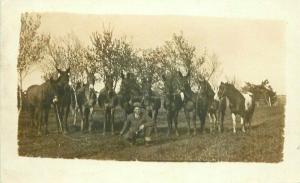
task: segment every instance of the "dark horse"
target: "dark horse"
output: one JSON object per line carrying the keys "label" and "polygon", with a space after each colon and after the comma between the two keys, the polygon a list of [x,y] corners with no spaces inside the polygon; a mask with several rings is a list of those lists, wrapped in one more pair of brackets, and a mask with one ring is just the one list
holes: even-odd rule
{"label": "dark horse", "polygon": [[170,136],[172,129],[172,124],[174,123],[175,128],[175,132],[178,137],[179,135],[177,125],[178,114],[181,108],[182,108],[183,102],[180,93],[179,88],[179,84],[177,79],[175,78],[179,77],[174,73],[173,74],[163,75],[162,74],[162,78],[164,83],[164,96],[165,94],[163,105],[167,113],[168,129],[167,136]]}
{"label": "dark horse", "polygon": [[[56,80],[51,79],[47,81],[40,85],[34,85],[30,86],[27,90],[27,99],[28,105],[31,115],[31,122],[32,124],[36,123],[37,124],[38,132],[37,130],[39,136],[41,133],[41,126],[44,122],[45,126],[45,134],[49,133],[48,130],[48,117],[49,111],[53,102],[58,102],[58,94],[67,84],[68,86],[69,78],[67,74],[64,74],[68,72],[65,71],[65,73],[60,75],[58,79]],[[58,128],[62,130],[61,124],[57,124]],[[54,107],[57,107],[56,103]]]}
{"label": "dark horse", "polygon": [[211,134],[217,127],[219,132],[223,132],[224,130],[224,125],[223,127],[225,113],[226,111],[226,97],[220,98],[220,100],[217,96],[217,94],[216,93],[214,99],[208,110],[208,116],[210,120],[210,130]]}
{"label": "dark horse", "polygon": [[251,122],[255,107],[255,103],[253,95],[251,93],[243,94],[235,88],[233,84],[221,82],[218,93],[219,98],[222,98],[227,97],[229,101],[229,106],[231,111],[233,123],[233,132],[236,133],[236,115],[239,115],[241,118],[242,131],[245,132],[245,123],[247,123],[250,129],[251,127]]}
{"label": "dark horse", "polygon": [[100,107],[104,107],[105,119],[104,123],[103,124],[103,135],[105,135],[106,129],[106,125],[107,123],[111,123],[111,133],[114,134],[114,119],[115,109],[118,104],[118,98],[116,93],[113,88],[113,78],[108,76],[105,80],[105,86],[100,92],[98,98],[98,103]]}
{"label": "dark horse", "polygon": [[[59,115],[59,119],[56,120],[61,120],[62,124],[62,128],[66,133],[68,130],[68,118],[70,109],[71,101],[72,90],[68,83],[63,86],[59,87],[58,91],[57,92],[57,110],[55,107],[56,113],[57,111]],[[60,76],[64,78],[68,78],[69,81],[70,69],[69,67],[66,71],[62,71],[57,68],[56,68]],[[60,123],[59,121],[58,124]]]}
{"label": "dark horse", "polygon": [[203,132],[205,125],[206,116],[209,108],[213,102],[214,97],[214,93],[210,85],[207,80],[203,79],[203,80],[199,82],[200,89],[198,93],[193,92],[190,85],[189,81],[190,73],[189,73],[185,76],[183,76],[180,71],[179,73],[179,77],[181,82],[180,88],[184,95],[183,104],[185,114],[188,125],[188,134],[190,134],[190,118],[192,118],[193,122],[194,129],[193,134],[196,135],[196,115],[198,114],[200,121],[200,132]]}
{"label": "dark horse", "polygon": [[95,105],[97,101],[96,91],[94,89],[95,79],[96,81],[94,74],[87,71],[86,70],[87,76],[87,83],[85,84],[80,88],[76,91],[76,97],[78,105],[80,115],[81,119],[81,131],[85,131],[88,129],[89,132],[91,132],[94,108]]}
{"label": "dark horse", "polygon": [[161,107],[161,99],[158,93],[153,91],[151,88],[152,86],[152,80],[149,76],[148,78],[143,78],[142,81],[142,104],[145,108],[145,109],[149,116],[150,117],[152,118],[154,123],[154,128],[156,134],[157,132],[157,118],[158,112]]}
{"label": "dark horse", "polygon": [[141,88],[138,83],[136,78],[133,73],[127,73],[126,76],[122,73],[121,75],[122,81],[121,80],[120,90],[118,94],[119,104],[124,111],[125,115],[125,119],[127,119],[127,115],[133,112],[134,106],[133,108],[133,103],[136,102],[141,102],[142,98],[142,95]]}

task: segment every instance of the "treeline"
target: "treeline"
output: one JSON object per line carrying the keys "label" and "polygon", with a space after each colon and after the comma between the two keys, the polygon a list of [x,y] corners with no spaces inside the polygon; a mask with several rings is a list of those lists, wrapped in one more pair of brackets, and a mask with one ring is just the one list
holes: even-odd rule
{"label": "treeline", "polygon": [[119,80],[122,72],[133,72],[138,78],[147,77],[151,77],[154,85],[160,82],[162,73],[173,72],[179,69],[184,72],[191,72],[191,85],[197,88],[202,79],[213,80],[217,77],[217,73],[220,72],[220,63],[216,54],[209,54],[204,46],[202,50],[196,49],[197,48],[184,38],[183,31],[178,34],[174,33],[170,40],[166,40],[162,46],[151,49],[146,49],[134,48],[131,42],[124,37],[115,37],[112,29],[108,28],[100,32],[93,32],[90,36],[90,45],[84,46],[78,38],[73,34],[69,34],[60,39],[52,37],[50,34],[46,35],[38,32],[41,22],[41,16],[37,14],[24,13],[21,17],[21,27],[19,45],[19,52],[17,68],[19,75],[19,82],[18,86],[22,92],[24,78],[28,75],[33,65],[40,65],[43,72],[43,77],[45,80],[56,76],[55,66],[62,69],[71,68],[71,81],[73,84],[84,81],[86,68],[90,72],[95,74],[98,80],[102,82],[107,78],[113,78],[115,87]]}

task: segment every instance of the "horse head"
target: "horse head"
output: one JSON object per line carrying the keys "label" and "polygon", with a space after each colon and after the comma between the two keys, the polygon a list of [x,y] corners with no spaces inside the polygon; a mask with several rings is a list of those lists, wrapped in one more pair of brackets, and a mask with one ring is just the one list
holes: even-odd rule
{"label": "horse head", "polygon": [[214,97],[215,93],[212,88],[208,81],[205,79],[203,79],[198,82],[199,84],[199,94],[201,95],[205,95],[210,97]]}
{"label": "horse head", "polygon": [[120,87],[120,93],[123,94],[133,96],[137,96],[141,95],[141,89],[138,83],[137,84],[137,79],[134,74],[129,72],[129,73],[126,74],[126,78],[123,72],[121,76],[122,79]]}
{"label": "horse head", "polygon": [[106,76],[104,83],[105,81],[105,89],[109,97],[113,97],[112,96],[114,93],[114,81],[112,76]]}
{"label": "horse head", "polygon": [[69,85],[70,71],[70,67],[64,71],[61,70],[56,67],[55,67],[57,71],[59,76],[57,80],[56,81],[57,86],[61,88],[65,88],[65,86]]}
{"label": "horse head", "polygon": [[227,82],[223,83],[225,82],[221,82],[221,84],[219,86],[217,94],[220,99],[226,96],[228,96],[228,93],[229,95],[231,91],[237,91],[237,90],[233,84]]}
{"label": "horse head", "polygon": [[180,98],[180,83],[178,79],[178,77],[176,73],[174,75],[174,73],[172,74],[164,75],[163,73],[162,78],[164,85],[164,90],[165,100],[165,104],[167,108],[173,106],[171,105],[175,105],[176,101],[176,97],[179,98]]}
{"label": "horse head", "polygon": [[152,78],[150,77],[143,77],[142,80],[142,89],[141,87],[143,97],[143,101],[144,105],[149,105],[150,101],[151,101],[152,91]]}
{"label": "horse head", "polygon": [[90,88],[94,88],[94,85],[96,80],[95,76],[93,72],[89,72],[86,68],[85,72],[86,70],[87,78],[87,84]]}
{"label": "horse head", "polygon": [[187,73],[186,76],[182,76],[184,75],[179,71],[178,72],[178,76],[179,86],[179,90],[185,94],[186,95],[190,96],[192,95],[192,91],[190,83],[190,72]]}

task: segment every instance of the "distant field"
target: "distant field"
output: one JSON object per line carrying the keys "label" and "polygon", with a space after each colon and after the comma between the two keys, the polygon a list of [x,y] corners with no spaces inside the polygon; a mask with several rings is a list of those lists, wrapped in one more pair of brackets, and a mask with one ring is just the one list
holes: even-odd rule
{"label": "distant field", "polygon": [[[232,133],[232,123],[229,111],[226,112],[225,125],[225,129],[224,133],[209,133],[209,120],[206,121],[206,131],[202,134],[199,133],[195,136],[190,137],[186,135],[186,122],[183,112],[180,113],[179,118],[180,137],[174,136],[166,137],[167,124],[165,116],[165,112],[162,109],[159,114],[159,134],[153,138],[153,143],[148,146],[143,145],[142,143],[132,146],[125,142],[117,135],[112,135],[102,136],[103,111],[97,107],[94,119],[94,131],[90,134],[84,134],[78,131],[78,127],[71,127],[71,131],[67,137],[56,133],[56,124],[53,111],[50,115],[49,123],[50,134],[46,136],[38,137],[34,133],[30,132],[25,128],[29,115],[24,112],[21,116],[19,123],[19,155],[23,156],[38,157],[67,158],[97,159],[100,160],[106,159],[121,160],[161,161],[219,161],[260,162],[277,162],[282,161],[283,156],[284,112],[284,102],[279,102],[277,106],[269,107],[257,107],[253,119],[253,128],[251,132],[242,133],[240,127],[240,123],[238,123],[237,135]],[[118,132],[122,125],[122,119],[119,112],[116,118],[116,126]],[[197,127],[199,130],[199,121],[197,121]],[[72,120],[70,119],[70,125]]]}

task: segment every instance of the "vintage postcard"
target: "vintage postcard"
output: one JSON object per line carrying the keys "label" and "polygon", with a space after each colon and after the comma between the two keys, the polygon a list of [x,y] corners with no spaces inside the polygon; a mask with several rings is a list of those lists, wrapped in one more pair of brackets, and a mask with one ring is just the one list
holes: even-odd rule
{"label": "vintage postcard", "polygon": [[[280,176],[277,181],[297,181],[295,172],[297,159],[293,157],[300,149],[296,141],[299,125],[290,122],[292,114],[287,111],[291,107],[287,101],[290,95],[288,63],[290,43],[286,40],[290,37],[288,20],[282,19],[226,17],[207,16],[199,14],[151,14],[134,13],[59,11],[28,10],[24,9],[14,18],[10,28],[18,27],[12,36],[6,29],[4,34],[13,37],[16,42],[4,50],[13,49],[17,52],[5,53],[2,58],[9,58],[10,62],[0,63],[15,73],[12,77],[15,82],[9,82],[10,89],[4,89],[9,79],[5,70],[1,70],[2,98],[8,95],[7,102],[11,98],[10,106],[2,105],[1,112],[4,116],[2,123],[2,131],[8,114],[14,115],[15,122],[13,126],[14,132],[2,137],[2,141],[16,139],[8,146],[13,155],[7,155],[8,151],[1,152],[17,165],[23,162],[25,167],[16,167],[5,160],[3,175],[8,182],[36,181],[41,180],[30,173],[24,173],[39,167],[26,169],[30,164],[40,166],[44,163],[52,169],[52,173],[42,173],[49,178],[59,182],[64,180],[71,181],[65,174],[79,174],[86,168],[96,166],[91,161],[102,166],[84,174],[88,176],[108,167],[106,175],[100,174],[109,182],[108,176],[126,165],[132,166],[134,170],[127,170],[130,174],[145,168],[139,176],[152,176],[145,173],[153,168],[166,165],[174,168],[174,172],[179,172],[183,165],[194,171],[198,168],[212,175],[212,167],[219,168],[226,181],[258,182],[273,180],[265,175],[245,175],[235,180],[226,175],[229,171],[226,166],[238,174],[250,171],[280,172],[281,167],[294,167],[293,171]],[[156,170],[162,180],[171,181],[177,173],[160,169]],[[62,174],[55,174],[58,170],[55,161],[63,166]],[[249,166],[257,166],[257,170],[252,170]],[[13,40],[3,36],[3,41]],[[245,167],[239,173],[238,166]],[[217,181],[216,177],[205,181]],[[22,174],[26,174],[25,179],[21,180]],[[72,163],[82,167],[73,167]],[[77,182],[83,181],[82,176]]]}

